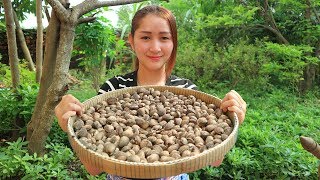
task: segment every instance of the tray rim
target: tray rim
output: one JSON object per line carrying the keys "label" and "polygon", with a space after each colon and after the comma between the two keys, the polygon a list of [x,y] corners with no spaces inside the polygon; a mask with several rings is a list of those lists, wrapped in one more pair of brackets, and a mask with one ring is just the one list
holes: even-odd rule
{"label": "tray rim", "polygon": [[[109,157],[104,156],[92,150],[86,148],[79,140],[76,136],[72,125],[76,117],[77,116],[73,116],[68,119],[67,130],[68,138],[73,150],[76,151],[77,156],[82,155],[83,153],[89,156],[96,156],[94,159],[100,161],[95,163],[96,166],[101,168],[108,173],[106,169],[103,161],[107,161],[109,163],[113,163],[120,166],[120,171],[122,171],[121,165],[127,166],[123,169],[127,171],[131,168],[131,171],[135,171],[135,169],[144,168],[160,168],[163,166],[170,167],[168,166],[173,166],[187,162],[195,161],[197,159],[211,155],[216,151],[220,151],[220,156],[210,159],[217,160],[223,156],[229,151],[230,151],[235,144],[238,135],[239,123],[236,113],[232,112],[227,112],[228,116],[232,121],[234,126],[232,131],[228,138],[218,145],[194,156],[186,157],[171,161],[167,162],[144,163],[142,162],[131,162],[119,160]],[[193,95],[197,98],[202,95],[215,99],[214,105],[220,106],[221,102],[221,99],[217,97],[207,93],[191,89],[188,89],[175,86],[133,86],[135,87],[130,87],[119,89],[95,96],[84,101],[85,109],[89,108],[92,104],[96,104],[110,97],[114,97],[121,94],[128,92],[134,92],[138,88],[154,88],[155,90],[166,91],[164,90],[173,91],[188,91],[188,94]],[[119,169],[115,167],[114,175],[122,176],[132,178],[161,178],[157,176],[155,177],[150,171],[150,175],[146,175],[146,174],[139,176],[138,173],[132,174],[119,172]],[[173,175],[195,171],[193,167],[189,172],[187,167],[185,172],[178,172],[180,173],[171,172],[159,173],[164,175],[160,177],[167,177]],[[208,162],[203,165],[197,165],[203,167],[210,164]],[[231,144],[226,149],[224,148],[227,144]],[[92,157],[88,158],[92,160]]]}

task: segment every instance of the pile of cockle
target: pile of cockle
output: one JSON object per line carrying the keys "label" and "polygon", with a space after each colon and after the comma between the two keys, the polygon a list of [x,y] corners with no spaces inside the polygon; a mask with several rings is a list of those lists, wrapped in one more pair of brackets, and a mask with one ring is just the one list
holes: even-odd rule
{"label": "pile of cockle", "polygon": [[136,92],[122,94],[117,97],[111,97],[86,110],[83,115],[77,118],[73,125],[76,135],[80,142],[87,148],[102,154],[102,155],[124,161],[153,163],[154,162],[166,162],[198,154],[221,143],[223,141],[228,138],[233,129],[233,125],[228,116],[224,114],[220,108],[213,104],[208,104],[192,95],[178,95],[166,90],[162,92],[151,88],[147,88],[139,87]]}

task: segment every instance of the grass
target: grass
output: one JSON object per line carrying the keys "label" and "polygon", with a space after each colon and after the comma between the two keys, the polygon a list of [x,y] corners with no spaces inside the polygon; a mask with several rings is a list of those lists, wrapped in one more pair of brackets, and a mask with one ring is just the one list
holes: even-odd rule
{"label": "grass", "polygon": [[97,95],[97,93],[94,89],[90,82],[92,81],[88,78],[88,75],[86,75],[80,71],[72,70],[71,69],[70,74],[73,75],[79,79],[79,82],[70,87],[70,89],[67,94],[71,94],[82,102],[96,95]]}
{"label": "grass", "polygon": [[[311,92],[304,96],[299,96],[287,90],[272,89],[269,93],[260,94],[242,90],[240,92],[248,104],[248,108],[245,121],[241,127],[236,146],[228,153],[224,162],[220,167],[215,169],[211,174],[207,169],[199,171],[196,175],[195,180],[199,177],[206,178],[239,179],[243,178],[246,179],[292,179],[317,179],[317,159],[301,147],[299,139],[301,135],[311,137],[319,143],[320,139],[319,133],[320,131],[320,97],[317,91]],[[228,91],[222,90],[215,92],[212,90],[208,90],[209,93],[222,97]]]}

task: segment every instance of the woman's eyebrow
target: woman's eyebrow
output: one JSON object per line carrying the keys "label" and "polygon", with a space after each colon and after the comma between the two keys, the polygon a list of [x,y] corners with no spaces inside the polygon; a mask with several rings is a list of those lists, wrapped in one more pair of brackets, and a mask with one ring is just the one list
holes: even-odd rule
{"label": "woman's eyebrow", "polygon": [[[148,31],[141,31],[138,33],[152,34],[152,32]],[[159,32],[159,34],[171,34],[171,32],[165,31],[161,31],[163,32]]]}
{"label": "woman's eyebrow", "polygon": [[160,34],[171,34],[171,32],[163,31],[165,32],[160,32]]}

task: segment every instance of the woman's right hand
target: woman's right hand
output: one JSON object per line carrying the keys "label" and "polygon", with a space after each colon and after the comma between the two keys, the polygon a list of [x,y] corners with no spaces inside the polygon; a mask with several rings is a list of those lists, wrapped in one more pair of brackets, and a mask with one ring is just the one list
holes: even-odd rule
{"label": "woman's right hand", "polygon": [[[55,108],[55,114],[58,120],[58,122],[60,126],[63,131],[67,132],[67,124],[69,117],[70,117],[77,114],[81,116],[84,110],[84,105],[77,99],[73,96],[69,94],[64,96],[63,96],[60,102]],[[80,160],[83,164],[86,170],[92,175],[96,175],[101,173],[102,171],[94,166],[94,165],[86,161],[81,157],[79,157]]]}
{"label": "woman's right hand", "polygon": [[55,114],[58,120],[58,122],[61,128],[64,132],[67,132],[67,124],[69,117],[70,117],[77,114],[81,116],[84,110],[84,105],[77,99],[73,96],[69,94],[67,95],[63,96],[60,102],[55,108]]}

